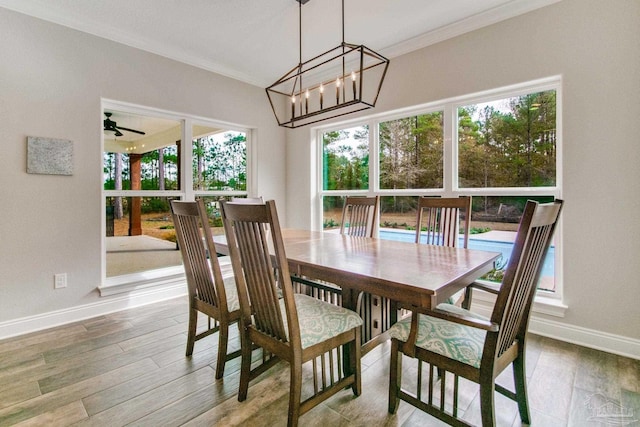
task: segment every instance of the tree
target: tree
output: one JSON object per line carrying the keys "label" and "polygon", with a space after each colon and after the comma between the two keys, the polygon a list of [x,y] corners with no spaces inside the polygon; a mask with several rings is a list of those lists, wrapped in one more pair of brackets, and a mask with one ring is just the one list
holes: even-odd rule
{"label": "tree", "polygon": [[350,131],[346,130],[327,132],[323,134],[323,153],[324,157],[323,184],[325,190],[361,189],[368,188],[369,155],[368,150],[368,127],[364,126],[353,130],[353,136]]}
{"label": "tree", "polygon": [[443,125],[441,112],[426,114],[398,119],[380,124],[380,186],[385,189],[442,188],[443,166]]}
{"label": "tree", "polygon": [[462,187],[482,188],[493,187],[530,187],[555,185],[556,165],[556,145],[555,90],[512,97],[507,100],[507,107],[500,110],[489,104],[478,111],[476,106],[461,107],[458,112],[459,151],[458,155],[460,183]]}
{"label": "tree", "polygon": [[229,132],[224,134],[222,138],[212,135],[196,139],[193,143],[194,161],[193,166],[194,172],[195,188],[202,190],[221,190],[229,188],[235,190],[246,190],[246,137],[243,133]]}

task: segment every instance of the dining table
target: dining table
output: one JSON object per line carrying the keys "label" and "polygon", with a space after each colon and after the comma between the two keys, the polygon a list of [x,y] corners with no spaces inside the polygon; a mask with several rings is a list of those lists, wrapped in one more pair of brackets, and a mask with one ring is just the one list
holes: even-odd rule
{"label": "dining table", "polygon": [[[349,236],[331,232],[284,228],[282,234],[287,258],[291,275],[330,283],[339,288],[342,294],[342,305],[356,311],[361,293],[378,296],[402,307],[409,308],[413,306],[432,309],[494,268],[494,263],[501,253],[478,250],[405,242],[374,238]],[[216,251],[223,255],[229,255],[225,236],[215,236]],[[363,352],[367,352],[381,341],[377,339],[363,345]],[[391,325],[396,319],[397,310],[391,310]]]}

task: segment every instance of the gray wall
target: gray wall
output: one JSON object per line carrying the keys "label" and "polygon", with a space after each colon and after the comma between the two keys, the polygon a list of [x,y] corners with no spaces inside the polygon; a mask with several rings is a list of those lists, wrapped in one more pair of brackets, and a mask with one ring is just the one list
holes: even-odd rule
{"label": "gray wall", "polygon": [[[284,204],[285,174],[284,132],[276,126],[263,89],[154,55],[0,8],[0,39],[3,45],[0,60],[0,193],[3,219],[0,224],[0,322],[106,300],[99,297],[96,289],[101,283],[101,161],[100,141],[102,130],[101,97],[249,126],[257,128],[259,165],[258,173],[259,193],[268,198],[274,198]],[[74,152],[73,176],[26,174],[26,136],[38,136],[73,140]],[[68,273],[68,288],[53,290],[53,274]]]}
{"label": "gray wall", "polygon": [[[632,338],[637,341],[640,337],[640,222],[637,217],[640,206],[640,139],[638,129],[638,113],[640,105],[640,0],[565,0],[538,10],[393,59],[375,113],[387,111],[556,75],[563,76],[563,197],[567,203],[563,211],[564,273],[565,302],[569,307],[564,318],[548,318],[561,324]],[[300,206],[312,205],[312,185],[305,170],[309,165],[303,160],[311,158],[309,128],[288,133],[288,175],[298,177],[288,181],[289,225],[300,227],[311,226],[311,215],[293,215]]]}

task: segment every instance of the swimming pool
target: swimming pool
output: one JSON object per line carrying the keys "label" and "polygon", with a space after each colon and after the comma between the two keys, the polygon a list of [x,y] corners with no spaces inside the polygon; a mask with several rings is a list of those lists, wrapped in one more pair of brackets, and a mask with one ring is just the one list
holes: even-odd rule
{"label": "swimming pool", "polygon": [[[500,252],[503,257],[498,261],[501,265],[505,265],[511,254],[513,242],[494,241],[480,238],[481,235],[470,235],[468,244],[468,248],[473,249]],[[379,231],[379,238],[384,239],[408,242],[415,242],[415,231],[409,231],[381,228]],[[543,265],[541,276],[554,278],[554,262],[555,248],[551,246],[548,252]],[[459,245],[462,246],[463,242],[463,238],[459,237]]]}

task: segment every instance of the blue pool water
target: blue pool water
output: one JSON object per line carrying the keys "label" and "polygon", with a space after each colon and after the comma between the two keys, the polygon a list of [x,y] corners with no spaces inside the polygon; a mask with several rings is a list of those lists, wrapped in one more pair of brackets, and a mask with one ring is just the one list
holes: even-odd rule
{"label": "blue pool water", "polygon": [[[499,260],[499,264],[505,266],[511,254],[513,243],[509,242],[493,241],[471,236],[469,238],[468,248],[496,252],[500,252],[503,258]],[[386,229],[379,229],[379,238],[384,239],[408,242],[414,242],[415,238],[415,232],[404,231],[400,230]],[[554,252],[555,248],[551,246],[545,259],[541,275],[552,277],[554,276]],[[464,239],[460,238],[459,244],[461,248]]]}

